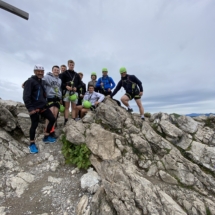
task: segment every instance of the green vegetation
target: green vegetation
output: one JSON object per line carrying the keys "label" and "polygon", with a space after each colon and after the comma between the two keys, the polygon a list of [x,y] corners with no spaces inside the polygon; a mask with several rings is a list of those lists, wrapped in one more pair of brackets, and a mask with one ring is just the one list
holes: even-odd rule
{"label": "green vegetation", "polygon": [[150,118],[151,117],[151,113],[147,112],[144,114],[145,117]]}
{"label": "green vegetation", "polygon": [[76,145],[72,143],[67,140],[65,135],[63,135],[62,140],[61,140],[63,144],[62,150],[63,156],[64,154],[66,164],[72,164],[76,165],[79,169],[84,168],[82,169],[87,169],[91,164],[90,160],[89,159],[91,153],[86,144]]}
{"label": "green vegetation", "polygon": [[174,115],[175,118],[179,118],[181,115],[174,113],[173,113],[169,115]]}
{"label": "green vegetation", "polygon": [[213,129],[214,127],[214,123],[213,125],[212,120],[208,119],[207,120],[206,118],[204,127],[208,127]]}
{"label": "green vegetation", "polygon": [[211,215],[210,209],[207,207],[206,208],[206,215]]}

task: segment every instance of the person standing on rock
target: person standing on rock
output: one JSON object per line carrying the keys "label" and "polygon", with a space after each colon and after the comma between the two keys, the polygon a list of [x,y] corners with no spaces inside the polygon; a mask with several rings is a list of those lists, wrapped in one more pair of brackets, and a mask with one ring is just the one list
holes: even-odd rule
{"label": "person standing on rock", "polygon": [[84,96],[82,105],[77,106],[77,110],[81,112],[81,118],[83,118],[86,113],[91,110],[93,110],[97,107],[99,103],[103,101],[105,97],[104,96],[104,95],[94,91],[94,87],[93,85],[89,85],[88,87],[88,91],[86,92]]}
{"label": "person standing on rock", "polygon": [[115,83],[112,78],[107,75],[108,71],[108,69],[107,68],[103,68],[102,71],[102,77],[98,79],[97,84],[96,82],[96,87],[97,87],[100,93],[106,96],[111,94],[112,93],[111,90],[115,87]]}
{"label": "person standing on rock", "polygon": [[91,81],[88,82],[87,90],[91,84],[92,85],[94,86],[94,91],[97,92],[98,92],[97,88],[96,87],[97,80],[95,79],[97,79],[97,75],[96,72],[92,72],[91,75]]}
{"label": "person standing on rock", "polygon": [[25,82],[24,87],[23,96],[23,100],[27,109],[29,112],[31,120],[30,135],[30,144],[29,149],[30,153],[38,153],[38,149],[35,143],[35,136],[36,130],[38,126],[39,120],[39,115],[41,115],[49,121],[44,138],[43,137],[43,142],[48,143],[52,143],[56,141],[56,139],[50,136],[50,132],[55,122],[55,117],[47,106],[46,95],[45,89],[43,85],[42,79],[44,75],[44,67],[40,65],[35,65],[34,69],[34,73],[35,75],[30,78]]}
{"label": "person standing on rock", "polygon": [[[45,75],[43,79],[46,92],[47,100],[48,104],[47,104],[50,109],[55,117],[55,118],[57,122],[57,117],[59,112],[60,106],[61,103],[62,105],[62,97],[61,84],[62,82],[60,78],[59,79],[59,74],[60,70],[59,66],[56,65],[52,67],[52,72],[50,72],[46,75]],[[54,125],[51,131],[50,136],[57,138],[55,132],[55,127]],[[48,120],[46,123],[47,126],[48,122]]]}
{"label": "person standing on rock", "polygon": [[118,83],[117,86],[113,92],[110,96],[112,98],[121,88],[122,87],[125,89],[126,93],[121,98],[122,103],[127,107],[128,112],[133,112],[133,110],[130,106],[129,104],[129,100],[135,99],[135,101],[138,106],[142,120],[145,120],[144,115],[144,109],[141,101],[141,97],[143,94],[143,89],[142,82],[134,75],[128,75],[125,67],[121,67],[120,69],[121,79]]}
{"label": "person standing on rock", "polygon": [[73,95],[78,95],[77,91],[78,91],[82,84],[80,76],[74,71],[75,62],[73,60],[69,60],[68,63],[68,65],[69,69],[62,73],[61,77],[62,83],[62,91],[64,99],[63,99],[65,103],[65,110],[64,115],[65,119],[64,124],[65,126],[68,120],[69,114],[70,103],[71,101],[72,111],[72,117],[75,121],[76,115],[76,107],[77,99],[73,101],[70,100],[70,96]]}
{"label": "person standing on rock", "polygon": [[67,69],[66,64],[65,66],[64,64],[60,66],[60,71],[59,78],[61,78],[63,71],[64,73]]}

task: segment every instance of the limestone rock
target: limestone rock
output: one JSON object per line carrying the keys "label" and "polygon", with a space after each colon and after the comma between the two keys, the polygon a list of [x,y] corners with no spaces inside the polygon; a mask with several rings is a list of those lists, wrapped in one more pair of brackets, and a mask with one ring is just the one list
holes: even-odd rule
{"label": "limestone rock", "polygon": [[99,125],[95,123],[91,124],[91,129],[87,129],[86,132],[86,143],[89,148],[93,154],[95,154],[105,160],[110,160],[118,158],[121,154],[119,149],[115,146],[115,140],[117,137],[117,135],[106,130],[105,130]]}
{"label": "limestone rock", "polygon": [[31,120],[29,114],[23,113],[19,113],[17,116],[18,124],[25,136],[25,137],[29,137],[29,132],[31,125]]}
{"label": "limestone rock", "polygon": [[[85,191],[97,185],[101,179],[97,173],[98,172],[93,171],[92,167],[91,169],[90,167],[88,170],[88,173],[84,174],[81,178],[81,188]],[[93,191],[97,191],[95,190],[93,189]]]}
{"label": "limestone rock", "polygon": [[178,184],[177,180],[170,175],[164,171],[160,170],[159,173],[160,176],[163,181],[168,183],[171,184]]}
{"label": "limestone rock", "polygon": [[183,131],[191,134],[195,133],[198,129],[198,123],[190,117],[188,116],[180,116],[177,120],[177,122],[179,126],[179,128],[183,130]]}
{"label": "limestone rock", "polygon": [[16,127],[17,122],[15,118],[8,109],[3,106],[0,106],[0,127],[4,128],[7,131],[13,131]]}
{"label": "limestone rock", "polygon": [[213,141],[214,133],[213,129],[212,129],[208,127],[203,127],[205,128],[199,129],[198,130],[195,135],[194,138],[195,136],[196,140],[204,143],[210,145],[210,144],[213,145]]}
{"label": "limestone rock", "polygon": [[84,215],[85,214],[85,210],[87,209],[88,202],[88,198],[85,194],[80,200],[77,206],[76,210],[76,214],[79,215]]}

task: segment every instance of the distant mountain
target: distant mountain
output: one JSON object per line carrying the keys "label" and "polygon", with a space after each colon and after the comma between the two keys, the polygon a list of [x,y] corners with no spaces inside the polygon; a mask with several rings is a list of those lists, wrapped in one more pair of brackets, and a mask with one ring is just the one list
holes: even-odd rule
{"label": "distant mountain", "polygon": [[215,113],[192,113],[190,114],[186,114],[186,116],[195,117],[203,115],[208,116],[212,114],[215,115]]}

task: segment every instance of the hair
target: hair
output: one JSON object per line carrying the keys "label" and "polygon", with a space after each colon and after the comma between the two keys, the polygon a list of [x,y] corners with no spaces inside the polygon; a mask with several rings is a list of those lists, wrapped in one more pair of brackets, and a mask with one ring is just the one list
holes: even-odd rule
{"label": "hair", "polygon": [[93,86],[95,85],[88,85],[88,91],[90,87],[96,88]]}
{"label": "hair", "polygon": [[83,76],[83,74],[84,73],[80,72],[78,74]]}
{"label": "hair", "polygon": [[56,65],[52,67],[52,71],[55,67],[59,69],[59,66]]}
{"label": "hair", "polygon": [[70,62],[71,63],[75,64],[76,63],[72,60],[68,60],[68,66]]}
{"label": "hair", "polygon": [[63,64],[63,65],[60,66],[63,67],[67,68],[67,66]]}

